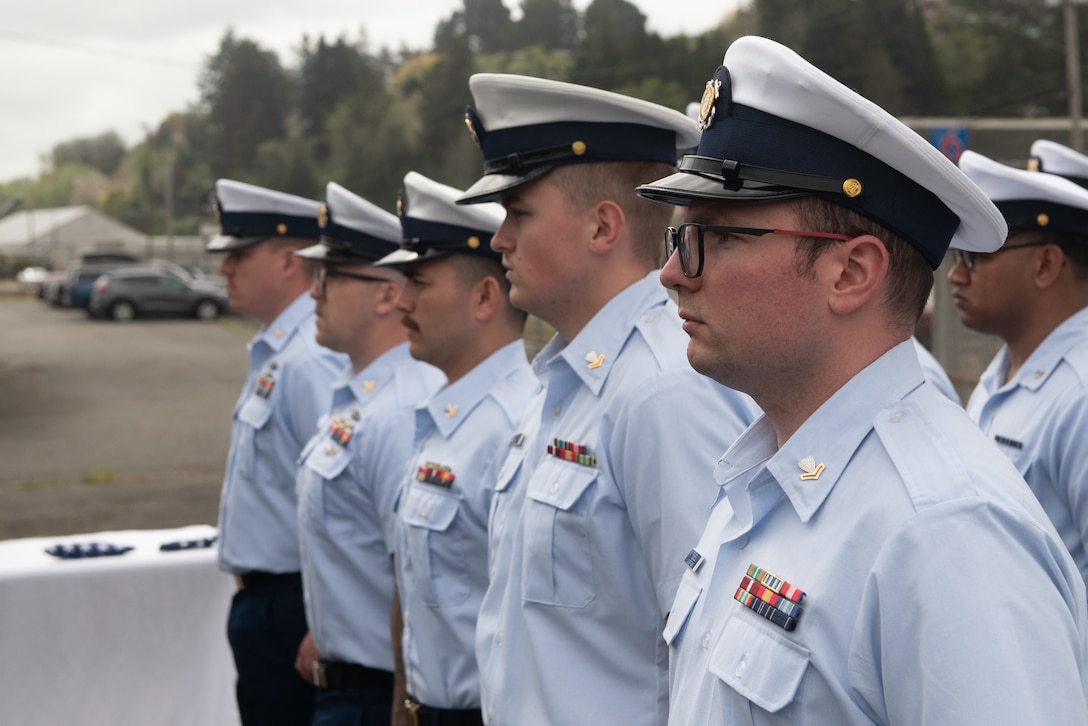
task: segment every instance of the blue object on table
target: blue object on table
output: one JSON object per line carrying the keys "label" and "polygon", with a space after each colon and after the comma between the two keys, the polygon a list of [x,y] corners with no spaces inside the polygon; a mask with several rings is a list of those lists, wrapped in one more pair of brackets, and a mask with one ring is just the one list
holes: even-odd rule
{"label": "blue object on table", "polygon": [[64,559],[78,559],[121,555],[133,549],[133,546],[118,546],[113,544],[92,542],[84,544],[79,543],[71,544],[59,544],[48,548],[44,551],[53,556]]}
{"label": "blue object on table", "polygon": [[194,540],[170,542],[164,543],[160,545],[160,551],[177,551],[193,549],[207,548],[213,546],[217,541],[217,536],[214,535],[209,537]]}

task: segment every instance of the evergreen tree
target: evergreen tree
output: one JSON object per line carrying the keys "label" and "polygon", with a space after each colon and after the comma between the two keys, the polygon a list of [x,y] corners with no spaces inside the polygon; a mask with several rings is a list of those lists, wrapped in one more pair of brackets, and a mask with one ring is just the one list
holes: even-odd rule
{"label": "evergreen tree", "polygon": [[229,30],[221,41],[218,52],[208,60],[199,80],[201,104],[209,119],[209,151],[212,174],[216,177],[244,177],[252,171],[259,146],[266,141],[282,138],[285,134],[290,101],[288,79],[274,53],[262,49],[253,41],[235,38]]}

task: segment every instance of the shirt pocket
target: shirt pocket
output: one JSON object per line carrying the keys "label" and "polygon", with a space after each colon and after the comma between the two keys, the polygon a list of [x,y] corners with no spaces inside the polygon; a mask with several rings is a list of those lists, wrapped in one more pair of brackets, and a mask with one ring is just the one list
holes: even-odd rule
{"label": "shirt pocket", "polygon": [[403,533],[408,560],[405,564],[410,573],[412,585],[423,602],[430,607],[446,607],[461,604],[469,597],[470,589],[465,570],[465,557],[463,535],[456,523],[461,501],[456,495],[433,486],[411,482],[407,488],[399,505],[400,518],[404,524]]}
{"label": "shirt pocket", "polygon": [[270,418],[273,412],[273,406],[269,400],[256,395],[250,395],[240,408],[237,415],[238,420],[243,423],[254,429],[259,429],[263,428]]}
{"label": "shirt pocket", "polygon": [[666,643],[671,646],[679,633],[684,627],[689,617],[700,597],[702,592],[702,587],[693,581],[685,574],[679,586],[663,632],[663,637]]}
{"label": "shirt pocket", "polygon": [[524,536],[522,571],[523,596],[526,601],[563,607],[582,608],[595,598],[595,578],[589,526],[590,509],[587,492],[595,483],[599,474],[598,469],[564,461],[554,457],[545,457],[537,471],[529,482],[523,520]]}
{"label": "shirt pocket", "polygon": [[810,651],[793,641],[757,624],[752,623],[740,612],[735,612],[733,617],[727,622],[710,658],[709,672],[720,679],[724,685],[765,711],[775,713],[791,705],[799,718],[789,722],[798,724],[801,720],[800,687],[810,661]]}

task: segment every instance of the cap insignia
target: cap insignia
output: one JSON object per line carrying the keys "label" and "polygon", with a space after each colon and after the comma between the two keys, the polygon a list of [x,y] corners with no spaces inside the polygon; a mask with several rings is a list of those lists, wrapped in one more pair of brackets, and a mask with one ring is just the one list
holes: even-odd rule
{"label": "cap insignia", "polygon": [[862,184],[858,179],[850,178],[843,181],[843,191],[846,196],[850,198],[854,198],[858,196],[862,193]]}
{"label": "cap insignia", "polygon": [[474,143],[477,147],[480,147],[480,142],[477,130],[476,129],[473,116],[470,111],[466,111],[464,122]]}
{"label": "cap insignia", "polygon": [[822,462],[817,465],[813,457],[809,456],[801,460],[798,465],[804,473],[799,476],[802,481],[814,481],[819,479],[825,469],[825,465]]}
{"label": "cap insignia", "polygon": [[1040,159],[1033,157],[1028,160],[1026,171],[1037,172],[1041,171]]}
{"label": "cap insignia", "polygon": [[324,203],[319,204],[317,220],[319,227],[323,229],[327,227],[329,217],[327,205]]}
{"label": "cap insignia", "polygon": [[469,248],[474,250],[480,247],[481,241],[477,236],[470,236],[467,241],[467,245]]}
{"label": "cap insignia", "polygon": [[585,154],[587,150],[587,145],[582,141],[574,141],[571,146],[571,150],[576,156],[580,156]]}
{"label": "cap insignia", "polygon": [[1046,227],[1049,223],[1049,216],[1044,213],[1040,213],[1036,218],[1036,223],[1041,227]]}
{"label": "cap insignia", "polygon": [[287,230],[287,226],[282,223],[276,226],[276,230],[277,234],[282,235],[286,234]]}
{"label": "cap insignia", "polygon": [[705,131],[711,126],[715,113],[715,104],[719,96],[721,82],[718,78],[707,81],[705,89],[700,102],[698,120],[700,130]]}
{"label": "cap insignia", "polygon": [[212,199],[212,207],[217,224],[221,224],[221,213],[218,201],[214,196]]}

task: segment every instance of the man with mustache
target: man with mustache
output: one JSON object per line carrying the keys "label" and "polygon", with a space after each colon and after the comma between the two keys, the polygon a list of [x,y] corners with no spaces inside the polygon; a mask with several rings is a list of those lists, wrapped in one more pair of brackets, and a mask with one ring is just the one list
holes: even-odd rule
{"label": "man with mustache", "polygon": [[405,692],[404,704],[410,724],[482,724],[478,672],[474,651],[476,616],[488,580],[487,525],[497,466],[538,383],[528,364],[522,338],[526,314],[512,306],[499,255],[491,250],[490,239],[504,217],[499,205],[459,207],[454,203],[462,192],[411,171],[405,176],[400,201],[403,246],[376,265],[403,270],[407,280],[397,304],[407,328],[411,356],[440,368],[448,383],[417,409],[414,454],[397,506],[398,524],[395,557],[397,589],[392,614],[398,668],[398,679]]}
{"label": "man with mustache", "polygon": [[396,217],[330,181],[321,215],[322,242],[296,253],[318,264],[310,291],[316,303],[317,342],[347,355],[351,361],[332,385],[332,403],[300,457],[297,477],[302,568],[309,633],[298,647],[295,665],[300,677],[316,686],[315,726],[388,726],[393,698],[393,659],[388,617],[394,583],[389,557],[393,547],[394,500],[410,455],[416,405],[443,383],[440,371],[411,358],[395,304],[405,281],[397,270],[375,268],[374,263],[400,244],[400,226]]}

